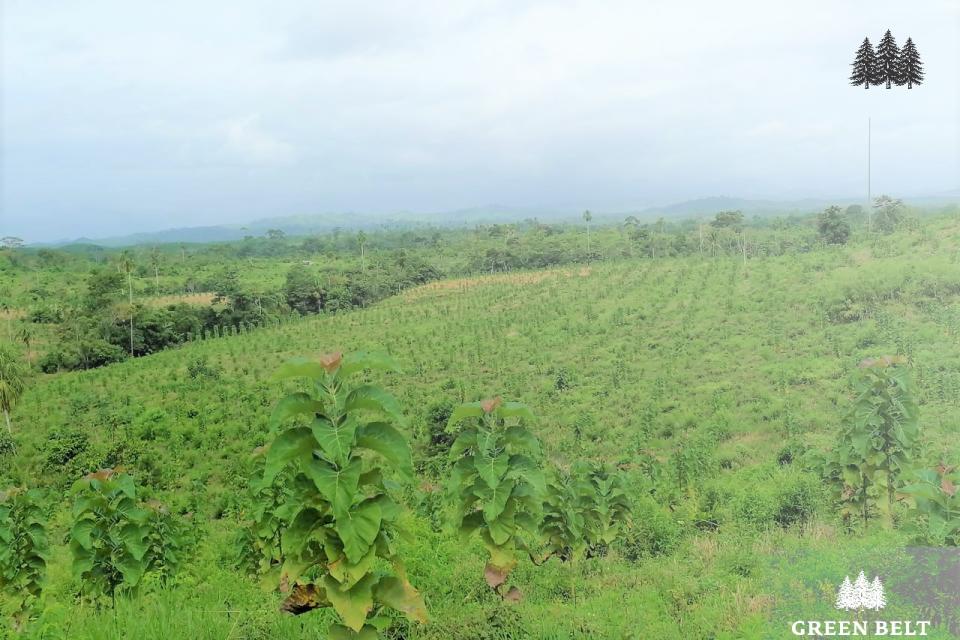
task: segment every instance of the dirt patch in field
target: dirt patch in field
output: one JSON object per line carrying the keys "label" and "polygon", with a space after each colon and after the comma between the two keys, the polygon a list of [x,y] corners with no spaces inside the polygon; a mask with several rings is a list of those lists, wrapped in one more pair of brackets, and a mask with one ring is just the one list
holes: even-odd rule
{"label": "dirt patch in field", "polygon": [[0,309],[0,320],[4,320],[17,319],[23,318],[26,314],[24,310],[18,309]]}
{"label": "dirt patch in field", "polygon": [[174,304],[183,303],[200,306],[208,306],[213,304],[214,294],[208,292],[204,293],[173,295],[168,295],[149,298],[145,300],[145,303],[151,306],[160,307]]}

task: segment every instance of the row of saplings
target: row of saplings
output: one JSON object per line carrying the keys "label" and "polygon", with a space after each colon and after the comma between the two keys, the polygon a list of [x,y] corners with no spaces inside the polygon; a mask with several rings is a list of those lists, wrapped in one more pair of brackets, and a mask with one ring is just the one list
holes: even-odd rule
{"label": "row of saplings", "polygon": [[[385,612],[391,608],[418,622],[428,621],[424,601],[408,580],[396,547],[401,507],[391,496],[393,472],[408,481],[414,477],[408,441],[399,429],[406,423],[397,399],[376,385],[352,383],[351,378],[363,370],[399,370],[393,360],[381,354],[334,353],[314,361],[303,359],[288,362],[277,373],[279,379],[306,378],[312,392],[296,392],[279,401],[272,416],[275,424],[296,420],[256,453],[263,470],[252,482],[253,504],[250,526],[241,533],[242,562],[262,577],[265,586],[285,594],[282,610],[295,614],[332,606],[341,621],[330,628],[329,638],[377,638],[392,622]],[[495,399],[462,405],[450,416],[449,425],[461,425],[450,451],[452,466],[449,489],[456,507],[455,526],[463,536],[479,535],[490,556],[483,574],[490,587],[505,600],[520,599],[519,589],[507,586],[508,576],[522,555],[539,564],[552,556],[571,563],[612,543],[630,512],[620,476],[603,467],[581,463],[568,470],[543,474],[539,441],[523,424],[534,417],[526,405]],[[73,486],[73,524],[70,535],[74,574],[86,595],[115,598],[119,590],[132,591],[149,572],[162,578],[177,570],[185,543],[184,530],[158,502],[139,504],[132,476],[108,469],[87,475]],[[41,589],[46,567],[47,537],[37,493],[13,489],[0,495],[0,586],[11,598],[14,629],[22,626]],[[546,552],[528,547],[524,538],[540,535]],[[378,558],[393,568],[386,574]]]}
{"label": "row of saplings", "polygon": [[[82,596],[93,599],[107,597],[114,602],[119,589],[134,590],[148,572],[163,584],[180,566],[187,541],[186,528],[158,501],[138,502],[133,477],[109,468],[87,475],[73,485],[72,525],[69,537],[73,574],[81,585]],[[37,491],[14,488],[0,494],[0,590],[7,597],[3,613],[10,619],[14,630],[22,629],[41,593],[46,572],[49,548],[41,494]]]}
{"label": "row of saplings", "polygon": [[[275,423],[305,416],[259,451],[263,474],[254,483],[253,524],[241,535],[250,568],[261,575],[265,584],[287,594],[281,608],[296,615],[321,607],[333,607],[341,621],[330,628],[329,638],[377,638],[392,623],[385,610],[393,609],[418,622],[428,621],[424,601],[409,581],[395,547],[400,507],[390,495],[389,470],[412,481],[413,467],[407,440],[398,429],[406,423],[397,399],[376,385],[350,383],[352,376],[365,369],[399,370],[393,360],[380,354],[325,354],[318,361],[298,360],[285,364],[278,373],[279,378],[306,378],[312,382],[312,392],[293,393],[280,400],[273,414]],[[453,465],[448,489],[455,504],[455,525],[465,538],[477,533],[490,554],[484,573],[487,584],[506,600],[519,600],[520,591],[505,585],[521,554],[539,563],[553,556],[571,562],[613,541],[630,511],[620,477],[603,467],[581,464],[566,472],[554,470],[547,480],[540,466],[540,443],[523,424],[534,417],[526,405],[494,399],[462,405],[451,414],[448,426],[461,425],[449,452]],[[541,554],[526,546],[524,535],[540,533],[548,549]],[[393,567],[389,574],[375,569],[379,558]]]}

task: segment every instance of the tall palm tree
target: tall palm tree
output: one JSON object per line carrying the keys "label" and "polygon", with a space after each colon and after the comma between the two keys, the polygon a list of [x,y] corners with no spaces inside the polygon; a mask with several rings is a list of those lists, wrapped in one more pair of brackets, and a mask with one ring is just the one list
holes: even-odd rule
{"label": "tall palm tree", "polygon": [[157,246],[151,248],[149,256],[152,267],[153,266],[155,273],[155,295],[159,296],[159,268],[161,261],[161,253]]}
{"label": "tall palm tree", "polygon": [[8,432],[12,433],[10,413],[25,389],[26,370],[14,352],[10,349],[0,346],[0,408],[3,412]]}
{"label": "tall palm tree", "polygon": [[134,353],[133,301],[132,296],[132,272],[134,265],[133,257],[129,250],[125,250],[121,254],[118,260],[118,268],[120,272],[125,274],[127,278],[128,290],[129,314],[130,355],[133,357]]}
{"label": "tall palm tree", "polygon": [[23,326],[17,333],[17,339],[25,346],[27,359],[28,363],[32,365],[30,347],[33,340],[33,334],[28,326]]}

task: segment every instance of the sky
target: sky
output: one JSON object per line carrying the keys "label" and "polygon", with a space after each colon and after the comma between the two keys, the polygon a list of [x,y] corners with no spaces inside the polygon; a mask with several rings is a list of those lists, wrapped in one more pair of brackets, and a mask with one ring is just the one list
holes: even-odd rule
{"label": "sky", "polygon": [[[518,207],[621,211],[714,195],[778,199],[859,197],[865,193],[867,117],[872,118],[872,191],[904,197],[942,194],[960,189],[960,0],[807,0],[803,2],[634,0],[376,1],[223,0],[144,2],[101,0],[2,0],[0,101],[0,234],[40,241],[252,220],[266,217],[352,211],[385,214],[400,211],[438,212],[495,203]],[[875,43],[888,27],[900,44],[911,36],[925,63],[926,83],[914,89],[853,88],[846,83],[854,53],[866,35]]]}

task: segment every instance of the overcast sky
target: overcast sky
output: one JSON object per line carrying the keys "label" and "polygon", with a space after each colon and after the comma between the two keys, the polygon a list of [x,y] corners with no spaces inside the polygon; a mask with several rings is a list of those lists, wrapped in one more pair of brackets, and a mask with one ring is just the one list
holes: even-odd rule
{"label": "overcast sky", "polygon": [[[35,241],[217,223],[239,223],[262,217],[342,211],[440,211],[486,204],[618,210],[712,195],[771,198],[854,197],[864,192],[866,119],[873,116],[873,191],[902,196],[944,193],[960,186],[960,0],[870,1],[670,0],[339,2],[276,0],[121,0],[2,0],[2,204],[0,231]],[[925,63],[927,82],[917,89],[856,89],[846,84],[853,53],[866,35],[876,42],[889,27],[900,44],[911,35]]]}

